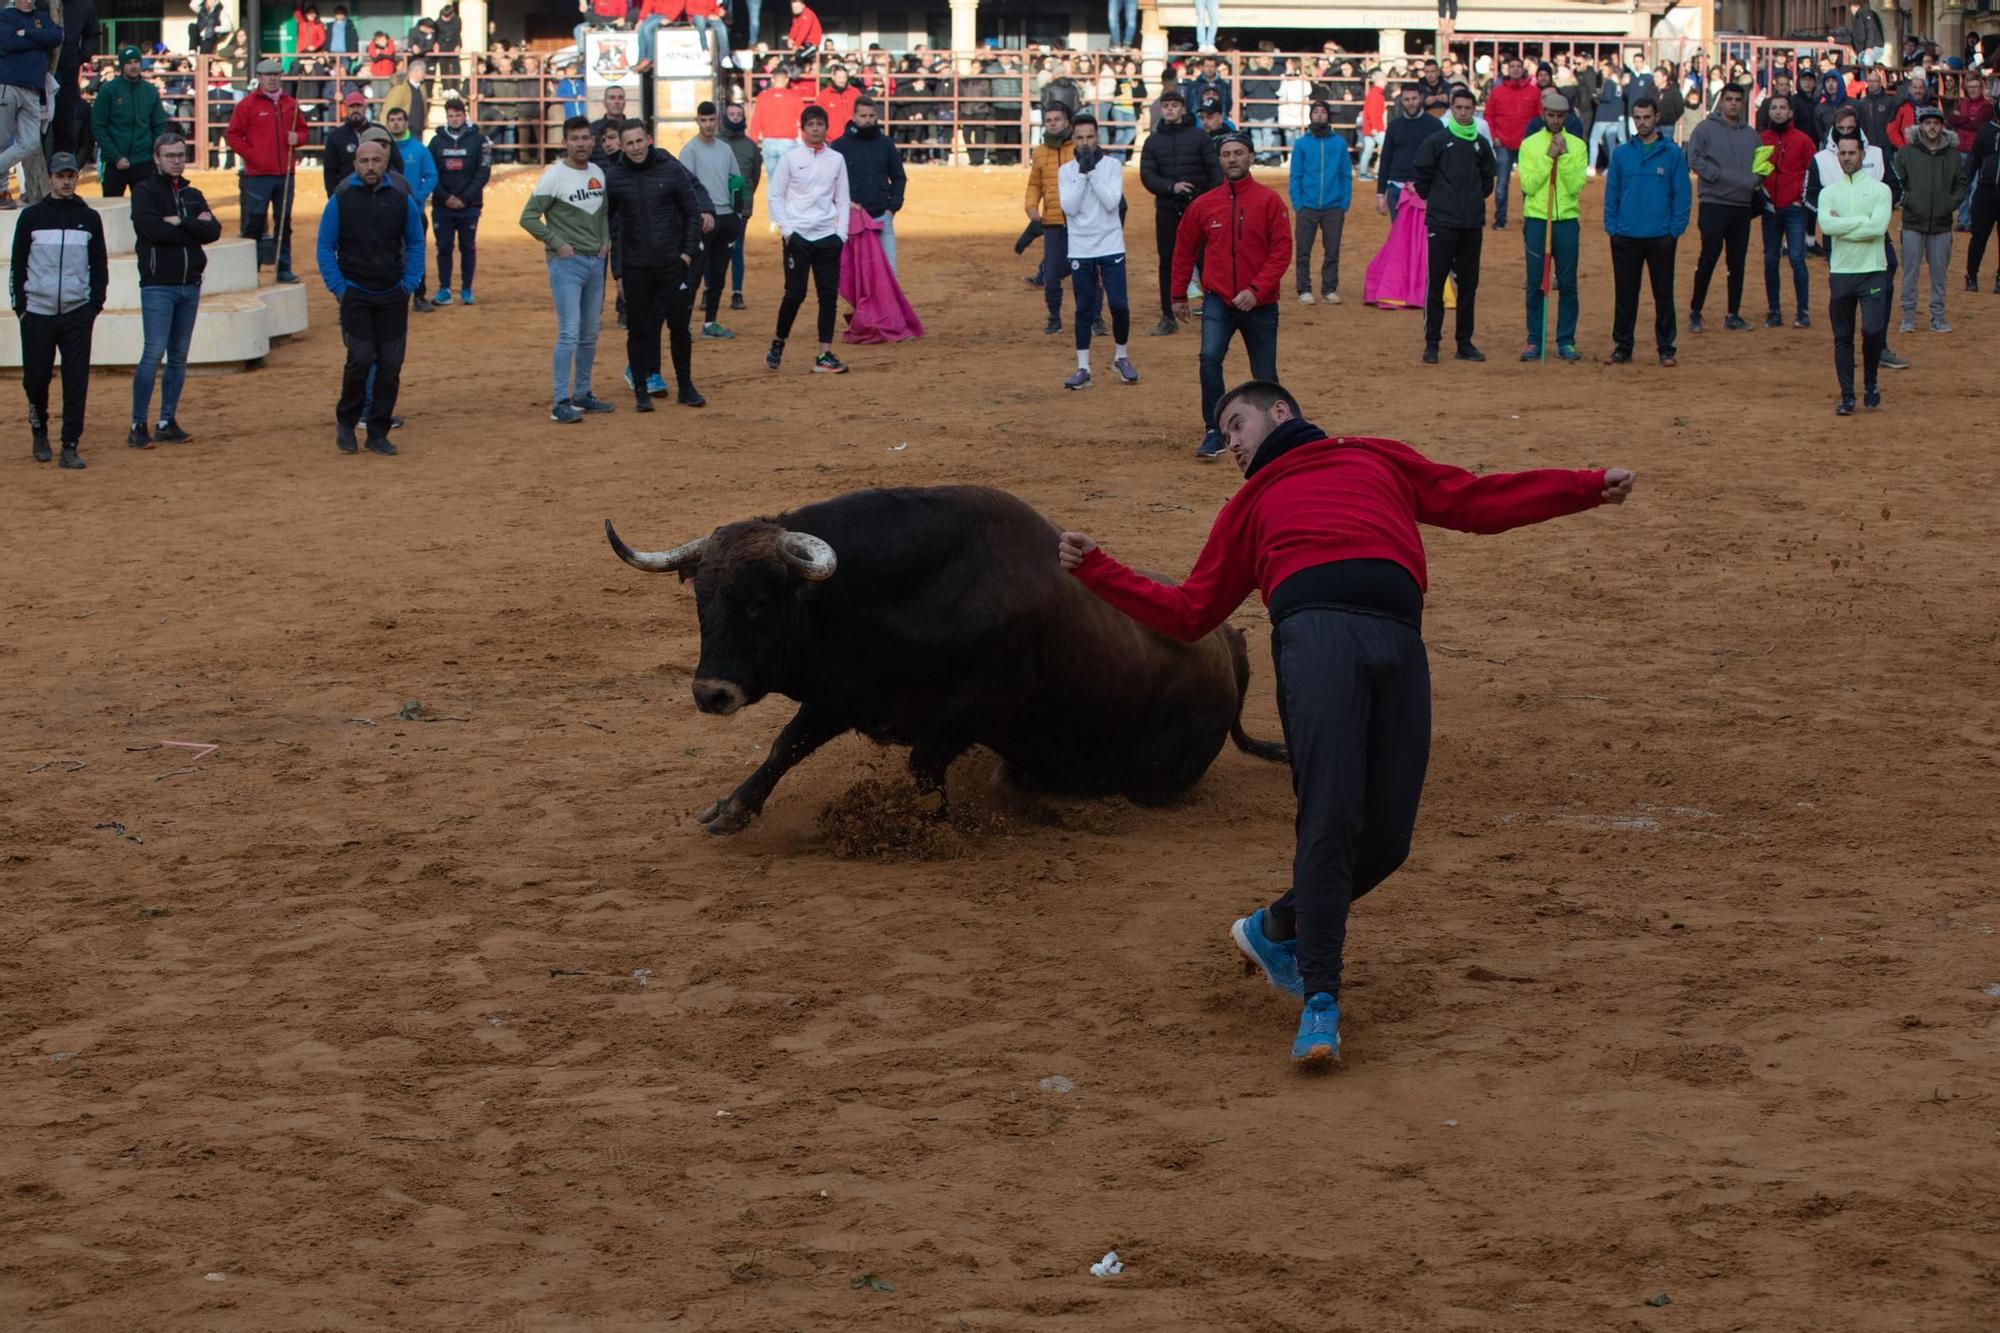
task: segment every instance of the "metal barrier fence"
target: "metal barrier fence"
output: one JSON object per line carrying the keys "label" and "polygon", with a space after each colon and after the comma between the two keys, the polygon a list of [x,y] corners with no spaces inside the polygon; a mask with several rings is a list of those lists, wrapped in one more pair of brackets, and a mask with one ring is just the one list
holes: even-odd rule
{"label": "metal barrier fence", "polygon": [[[1105,146],[1128,153],[1142,143],[1154,113],[1164,62],[1120,51],[1037,54],[1015,50],[918,50],[895,56],[879,52],[823,56],[807,63],[801,80],[815,88],[839,66],[882,105],[884,126],[909,162],[1015,165],[1039,138],[1042,108],[1056,100],[1096,113]],[[1203,89],[1217,89],[1234,124],[1251,133],[1262,161],[1281,162],[1307,125],[1312,101],[1328,102],[1337,133],[1358,144],[1371,71],[1388,72],[1388,96],[1423,72],[1428,56],[1384,57],[1364,52],[1226,53],[1214,84],[1192,79],[1203,57],[1178,54],[1191,115]],[[425,82],[429,133],[444,123],[443,102],[453,93],[464,98],[471,119],[492,142],[496,163],[540,163],[559,155],[562,119],[585,108],[586,91],[570,65],[551,72],[537,52],[443,53]],[[1483,96],[1511,58],[1557,66],[1559,85],[1600,62],[1647,71],[1662,69],[1661,52],[1685,50],[1688,44],[1554,34],[1499,34],[1460,39],[1447,44],[1445,82],[1467,81]],[[235,165],[225,142],[228,118],[254,81],[224,56],[150,56],[146,75],[160,87],[169,119],[199,148],[198,160],[211,169]],[[342,119],[342,98],[357,90],[367,99],[373,121],[402,76],[385,63],[314,55],[291,58],[282,85],[298,99],[312,132],[303,157]],[[1690,98],[1690,116],[1708,108],[1731,70],[1765,88],[1772,74],[1795,69],[1799,60],[1852,59],[1848,48],[1831,44],[1730,37],[1712,43],[1691,62],[1708,73],[1701,100]],[[766,87],[779,57],[765,55],[757,69],[723,70],[720,91],[749,103]],[[99,77],[118,77],[110,57],[99,58]]]}

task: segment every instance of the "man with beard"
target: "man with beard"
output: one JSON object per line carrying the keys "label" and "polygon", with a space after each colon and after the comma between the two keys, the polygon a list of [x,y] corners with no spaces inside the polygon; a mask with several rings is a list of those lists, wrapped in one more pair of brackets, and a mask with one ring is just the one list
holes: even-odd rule
{"label": "man with beard", "polygon": [[336,447],[345,454],[358,452],[355,430],[367,410],[365,447],[374,454],[394,455],[399,451],[389,438],[406,349],[410,299],[426,272],[421,210],[413,194],[390,177],[391,145],[370,137],[356,151],[355,174],[338,187],[322,212],[318,233],[318,272],[340,304],[342,334],[347,354],[336,412]]}
{"label": "man with beard", "polygon": [[351,91],[343,97],[344,121],[328,133],[322,152],[323,180],[327,197],[331,198],[337,187],[353,173],[353,161],[362,133],[367,127],[367,97],[359,91]]}
{"label": "man with beard", "polygon": [[898,255],[893,221],[905,202],[906,174],[897,146],[881,132],[878,106],[872,97],[862,96],[852,103],[849,128],[832,145],[847,161],[851,203],[859,206],[881,225],[880,240],[891,273],[896,273]]}
{"label": "man with beard", "polygon": [[1413,85],[1407,85],[1401,91],[1385,132],[1377,181],[1376,209],[1379,214],[1386,214],[1393,223],[1401,194],[1412,182],[1418,152],[1422,145],[1445,128],[1439,120],[1423,111],[1421,92]]}
{"label": "man with beard", "polygon": [[1902,230],[1901,254],[1904,266],[1901,297],[1901,332],[1914,332],[1919,271],[1927,266],[1930,271],[1929,328],[1938,334],[1952,331],[1944,315],[1947,270],[1950,266],[1954,218],[1969,184],[1965,163],[1959,158],[1955,139],[1947,133],[1942,109],[1933,104],[1922,109],[1912,141],[1896,153],[1892,165],[1901,184]]}
{"label": "man with beard", "polygon": [[656,147],[644,123],[632,118],[621,128],[621,155],[607,170],[606,197],[610,232],[627,303],[627,383],[634,390],[636,411],[653,412],[652,396],[667,392],[661,372],[661,330],[667,329],[679,403],[692,408],[706,405],[691,378],[691,338],[688,326],[693,293],[692,264],[701,247],[702,215],[709,212],[695,179],[672,157]]}
{"label": "man with beard", "polygon": [[1155,228],[1161,316],[1151,334],[1165,337],[1178,331],[1171,278],[1177,235],[1183,218],[1194,199],[1221,184],[1222,175],[1215,147],[1206,134],[1187,118],[1187,107],[1182,93],[1170,88],[1159,97],[1160,121],[1143,145],[1140,160],[1140,180],[1155,199]]}
{"label": "man with beard", "polygon": [[1289,195],[1294,217],[1295,284],[1299,302],[1310,306],[1315,300],[1311,276],[1311,254],[1316,236],[1323,242],[1323,257],[1319,286],[1320,300],[1339,305],[1339,256],[1345,218],[1352,196],[1352,168],[1347,141],[1333,133],[1331,107],[1322,99],[1311,103],[1308,132],[1293,143],[1289,168]]}

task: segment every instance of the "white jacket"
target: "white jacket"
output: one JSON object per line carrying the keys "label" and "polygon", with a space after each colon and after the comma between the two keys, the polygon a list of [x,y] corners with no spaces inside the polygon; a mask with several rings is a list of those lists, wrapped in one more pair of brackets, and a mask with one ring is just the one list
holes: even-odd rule
{"label": "white jacket", "polygon": [[846,240],[850,219],[850,191],[845,157],[828,143],[816,151],[802,142],[781,158],[767,186],[767,205],[772,220],[786,237],[797,236],[804,241],[816,241],[832,235]]}
{"label": "white jacket", "polygon": [[1067,254],[1074,259],[1117,257],[1126,253],[1119,207],[1123,197],[1121,161],[1103,153],[1088,174],[1082,172],[1073,160],[1063,164],[1058,173],[1058,191],[1068,230]]}

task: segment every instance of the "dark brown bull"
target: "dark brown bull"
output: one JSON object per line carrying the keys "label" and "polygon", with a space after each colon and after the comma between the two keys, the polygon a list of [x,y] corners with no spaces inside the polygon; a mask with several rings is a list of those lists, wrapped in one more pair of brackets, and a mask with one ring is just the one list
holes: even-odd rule
{"label": "dark brown bull", "polygon": [[634,552],[606,522],[606,534],[617,555],[636,568],[693,579],[702,639],[692,692],[701,711],[725,716],[776,692],[801,704],[757,771],[698,817],[711,833],[737,832],[758,814],[781,776],[815,750],[851,729],[883,744],[910,746],[909,766],[920,790],[941,793],[949,764],[971,746],[984,745],[1004,759],[1007,779],[1022,789],[1072,795],[1122,794],[1146,804],[1170,800],[1197,782],[1228,739],[1261,758],[1283,760],[1283,747],[1246,737],[1238,720],[1250,670],[1241,633],[1227,626],[1190,646],[1153,633],[1102,602],[1060,569],[1055,555],[1059,529],[1014,495],[981,487],[943,487],[858,491],[778,516],[729,524],[670,551]]}

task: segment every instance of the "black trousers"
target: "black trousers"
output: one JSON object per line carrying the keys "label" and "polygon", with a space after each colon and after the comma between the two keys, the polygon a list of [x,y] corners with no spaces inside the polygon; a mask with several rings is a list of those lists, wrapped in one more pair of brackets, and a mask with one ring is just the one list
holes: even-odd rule
{"label": "black trousers", "polygon": [[1461,348],[1471,344],[1475,325],[1475,305],[1484,228],[1451,228],[1434,226],[1428,232],[1428,285],[1425,316],[1425,346],[1437,346],[1441,337],[1444,313],[1444,293],[1447,275],[1456,279],[1456,342]]}
{"label": "black trousers", "polygon": [[1051,319],[1060,319],[1062,305],[1063,283],[1069,276],[1068,253],[1068,237],[1066,223],[1045,227],[1042,234],[1043,260],[1041,274],[1046,305]]}
{"label": "black trousers", "polygon": [[[1159,283],[1162,318],[1171,318],[1176,293],[1171,290],[1173,261],[1178,229],[1188,203],[1156,198],[1156,245],[1159,262]],[[1194,196],[1190,195],[1185,198],[1190,201]]]}
{"label": "black trousers", "polygon": [[704,239],[703,296],[705,322],[717,322],[724,291],[728,290],[727,284],[733,245],[743,233],[742,218],[733,214],[716,214],[714,230]]}
{"label": "black trousers", "polygon": [[129,187],[151,178],[156,172],[155,164],[150,160],[133,161],[129,167],[122,169],[116,167],[115,162],[108,162],[102,167],[100,176],[103,198],[123,197]]}
{"label": "black trousers", "polygon": [[74,447],[80,440],[85,422],[92,338],[96,313],[86,306],[54,316],[24,312],[19,319],[22,354],[22,383],[35,425],[45,430],[49,421],[48,394],[58,354],[62,364],[63,418],[60,437],[63,448]]}
{"label": "black trousers", "polygon": [[360,424],[364,402],[370,398],[369,374],[374,371],[371,412],[366,424],[369,439],[387,437],[394,412],[406,348],[410,296],[400,290],[384,295],[364,294],[351,287],[340,300],[340,325],[346,352],[341,394],[335,411],[338,424],[350,428]]}
{"label": "black trousers", "polygon": [[1676,352],[1677,316],[1673,292],[1676,256],[1675,237],[1639,238],[1613,235],[1610,241],[1614,280],[1614,310],[1612,337],[1615,351],[1629,355],[1633,349],[1642,271],[1649,277],[1655,313],[1655,335],[1658,353],[1666,357]]}
{"label": "black trousers", "polygon": [[1272,629],[1272,643],[1281,719],[1292,768],[1296,806],[1292,887],[1268,909],[1272,931],[1278,938],[1297,938],[1306,994],[1339,994],[1347,918],[1351,903],[1381,883],[1408,855],[1425,775],[1430,741],[1430,685],[1427,653],[1418,629],[1391,616],[1309,605],[1290,614]]}
{"label": "black trousers", "polygon": [[818,301],[817,335],[819,343],[830,344],[833,338],[838,295],[840,260],[845,243],[838,235],[830,235],[809,242],[795,235],[785,242],[785,289],[776,327],[776,337],[781,341],[789,337],[796,317],[805,300],[809,274],[816,289]]}
{"label": "black trousers", "polygon": [[1892,282],[1886,272],[1862,274],[1832,273],[1828,277],[1831,300],[1830,316],[1833,329],[1835,366],[1842,398],[1854,398],[1855,332],[1858,317],[1862,335],[1864,386],[1870,390],[1876,388],[1879,363],[1886,340]]}
{"label": "black trousers", "polygon": [[690,319],[693,298],[692,277],[687,268],[676,262],[663,268],[624,266],[622,274],[627,304],[627,341],[628,361],[636,386],[642,390],[647,379],[661,371],[661,330],[665,326],[677,389],[692,388]]}
{"label": "black trousers", "polygon": [[1971,229],[1967,253],[1966,276],[1976,281],[1991,233],[2000,223],[2000,187],[1982,187],[1974,191],[1972,198]]}
{"label": "black trousers", "polygon": [[1745,264],[1754,214],[1750,207],[1702,202],[1698,210],[1698,227],[1701,245],[1690,305],[1691,312],[1698,314],[1702,311],[1718,257],[1726,257],[1726,274],[1729,315],[1739,315],[1745,279]]}

